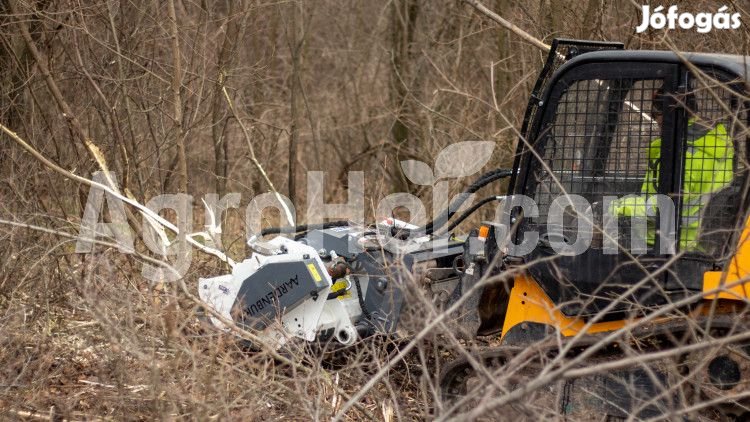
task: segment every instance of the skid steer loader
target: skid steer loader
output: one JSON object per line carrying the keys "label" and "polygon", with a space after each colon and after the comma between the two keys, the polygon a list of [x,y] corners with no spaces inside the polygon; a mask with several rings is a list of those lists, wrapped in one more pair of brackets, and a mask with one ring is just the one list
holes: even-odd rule
{"label": "skid steer loader", "polygon": [[[255,253],[229,275],[200,280],[200,296],[229,319],[259,331],[281,346],[291,337],[350,345],[371,334],[396,332],[405,303],[403,287],[416,278],[445,308],[457,303],[455,320],[473,336],[484,336],[491,345],[447,363],[441,372],[439,413],[450,415],[458,411],[498,411],[505,416],[530,414],[597,420],[619,418],[747,417],[750,413],[750,334],[747,307],[750,294],[750,228],[748,224],[748,78],[750,58],[726,55],[624,50],[622,44],[556,39],[530,97],[512,170],[497,170],[481,176],[465,193],[471,193],[500,179],[510,178],[508,193],[486,199],[457,217],[455,211],[464,197],[423,228],[388,219],[368,228],[342,222],[290,229],[296,239],[250,240]],[[497,200],[501,203],[498,221],[487,221],[464,238],[454,237],[449,231],[480,206]]]}

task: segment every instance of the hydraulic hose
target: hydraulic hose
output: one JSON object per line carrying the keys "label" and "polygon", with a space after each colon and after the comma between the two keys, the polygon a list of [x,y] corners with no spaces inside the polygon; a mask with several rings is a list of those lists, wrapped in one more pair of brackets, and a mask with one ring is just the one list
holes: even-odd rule
{"label": "hydraulic hose", "polygon": [[340,220],[318,224],[314,224],[293,226],[281,227],[269,227],[262,230],[260,236],[264,236],[272,234],[291,233],[296,233],[310,230],[323,229],[345,226],[349,225],[349,222],[345,220]]}
{"label": "hydraulic hose", "polygon": [[486,204],[493,201],[500,201],[507,197],[503,196],[492,196],[483,199],[465,211],[444,230],[445,233],[452,231],[454,229],[462,222],[481,207]]}
{"label": "hydraulic hose", "polygon": [[[481,176],[464,191],[437,217],[422,227],[413,231],[426,235],[430,235],[447,223],[456,213],[456,212],[471,195],[490,183],[505,178],[510,177],[514,172],[510,169],[497,169],[486,173]],[[262,230],[260,237],[272,234],[289,233],[296,233],[311,230],[345,226],[349,225],[348,221],[343,220],[317,224],[283,227],[270,227]],[[481,206],[491,201],[486,198],[487,202],[482,203],[474,206],[462,214],[459,222],[466,218],[474,212]],[[396,229],[399,233],[408,235],[412,232],[407,229]],[[451,225],[450,229],[455,228],[455,225]]]}
{"label": "hydraulic hose", "polygon": [[[514,173],[509,169],[497,169],[482,175],[464,191],[458,197],[453,203],[436,218],[429,222],[424,227],[417,230],[419,232],[424,232],[425,235],[430,235],[447,223],[461,206],[468,199],[470,195],[492,182],[509,177]],[[479,208],[472,207],[471,212],[463,216],[464,219]]]}

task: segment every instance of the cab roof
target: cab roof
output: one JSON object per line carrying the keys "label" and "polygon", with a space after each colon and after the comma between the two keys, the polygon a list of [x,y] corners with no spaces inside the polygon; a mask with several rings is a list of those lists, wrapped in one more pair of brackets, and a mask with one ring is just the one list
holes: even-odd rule
{"label": "cab roof", "polygon": [[572,59],[558,70],[562,71],[566,68],[589,62],[606,62],[629,61],[672,63],[678,64],[686,60],[697,66],[724,70],[745,81],[750,81],[750,56],[706,53],[677,53],[670,51],[640,50],[605,50],[582,54]]}

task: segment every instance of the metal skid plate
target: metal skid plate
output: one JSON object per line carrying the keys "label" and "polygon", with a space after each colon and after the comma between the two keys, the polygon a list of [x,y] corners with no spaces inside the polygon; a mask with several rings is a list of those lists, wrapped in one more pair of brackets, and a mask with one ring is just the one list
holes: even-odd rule
{"label": "metal skid plate", "polygon": [[322,278],[324,270],[309,255],[307,259],[287,259],[275,262],[267,262],[250,276],[243,281],[236,298],[234,306],[238,315],[237,322],[249,328],[263,329],[285,310],[294,308],[307,299],[326,300],[319,297],[323,290],[331,285],[330,280]]}

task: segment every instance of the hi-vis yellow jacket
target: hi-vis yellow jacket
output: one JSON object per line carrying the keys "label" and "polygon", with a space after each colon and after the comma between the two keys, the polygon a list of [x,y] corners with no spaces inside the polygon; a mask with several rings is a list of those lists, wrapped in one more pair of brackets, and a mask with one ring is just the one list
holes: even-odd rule
{"label": "hi-vis yellow jacket", "polygon": [[[700,226],[701,211],[712,194],[729,185],[733,177],[733,166],[734,150],[732,142],[724,125],[720,123],[711,128],[691,120],[688,125],[682,196],[681,228],[679,239],[680,250],[695,250],[697,246],[697,237]],[[655,201],[647,201],[649,196],[657,193],[656,187],[658,182],[661,145],[661,138],[651,141],[648,152],[649,169],[644,178],[640,195],[630,195],[613,202],[610,210],[615,216],[650,217],[647,235],[647,245],[654,245],[654,210],[647,207],[656,207]]]}

